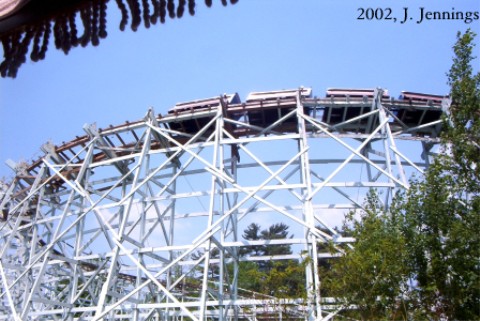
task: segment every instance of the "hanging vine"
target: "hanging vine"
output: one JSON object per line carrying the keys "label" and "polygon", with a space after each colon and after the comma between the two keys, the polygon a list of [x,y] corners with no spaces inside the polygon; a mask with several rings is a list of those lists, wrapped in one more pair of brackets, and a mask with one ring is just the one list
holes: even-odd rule
{"label": "hanging vine", "polygon": [[[107,37],[107,4],[110,0],[84,0],[79,2],[73,7],[69,7],[53,12],[48,16],[36,21],[32,21],[0,34],[0,38],[3,49],[3,59],[0,65],[0,76],[15,78],[21,65],[27,61],[27,57],[30,52],[30,60],[34,62],[45,59],[52,34],[55,48],[68,54],[71,49],[80,46],[85,47],[89,45],[98,46],[101,40]],[[188,12],[192,17],[195,13],[196,0],[114,0],[121,14],[119,29],[123,32],[129,23],[131,30],[136,31],[142,22],[146,28],[159,23],[165,23],[167,15],[171,19],[182,18],[188,6]],[[212,7],[212,0],[204,0],[206,7]],[[228,5],[227,0],[220,0],[223,6]],[[230,4],[235,4],[239,0],[230,0]],[[42,0],[30,0],[33,2]]]}

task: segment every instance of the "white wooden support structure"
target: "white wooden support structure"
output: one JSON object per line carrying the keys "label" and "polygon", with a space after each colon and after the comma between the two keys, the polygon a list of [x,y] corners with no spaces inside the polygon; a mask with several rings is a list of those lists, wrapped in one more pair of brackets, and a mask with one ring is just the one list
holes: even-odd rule
{"label": "white wooden support structure", "polygon": [[[45,156],[30,164],[8,163],[15,171],[14,180],[0,186],[0,320],[260,320],[262,315],[285,320],[329,320],[339,312],[337,299],[322,296],[322,277],[318,267],[322,260],[342,255],[340,243],[353,242],[334,228],[341,225],[344,213],[362,208],[364,198],[371,189],[376,189],[387,208],[396,192],[409,187],[408,179],[413,174],[421,175],[428,165],[438,140],[442,120],[434,115],[448,110],[448,100],[437,106],[416,105],[385,98],[383,89],[376,89],[372,97],[354,98],[315,98],[304,87],[297,90],[264,93],[242,103],[227,101],[227,94],[208,100],[208,106],[190,104],[187,111],[177,106],[174,113],[157,117],[151,107],[143,119],[100,130],[93,125],[85,125],[86,135],[59,146],[48,143],[43,146]],[[306,293],[300,298],[281,298],[243,289],[238,282],[243,262],[294,260],[301,262],[308,259],[304,276]],[[243,231],[252,222],[265,228],[274,223],[287,223],[291,237],[272,240],[246,240],[242,238]],[[291,254],[268,256],[241,255],[251,246],[288,245],[292,250]],[[339,251],[333,254],[320,249],[328,241]],[[411,119],[414,112],[419,115],[419,119]]]}

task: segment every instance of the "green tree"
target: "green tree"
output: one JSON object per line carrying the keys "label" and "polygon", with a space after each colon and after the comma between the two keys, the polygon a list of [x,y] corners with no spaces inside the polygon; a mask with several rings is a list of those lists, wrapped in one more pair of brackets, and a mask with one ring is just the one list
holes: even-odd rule
{"label": "green tree", "polygon": [[[281,298],[296,297],[303,297],[305,290],[305,265],[295,260],[279,260],[275,261],[240,262],[238,281],[238,285],[240,288]],[[279,223],[273,224],[267,228],[262,230],[260,224],[252,223],[244,230],[243,237],[248,240],[264,240],[287,239],[289,237],[289,226],[283,223]],[[292,253],[291,246],[287,244],[274,244],[272,245],[251,246],[241,252],[242,256],[264,256],[287,255]]]}
{"label": "green tree", "polygon": [[239,262],[238,277],[238,287],[241,289],[245,289],[250,291],[262,293],[263,284],[266,277],[265,273],[260,271],[257,263],[249,261],[243,261]]}
{"label": "green tree", "polygon": [[[256,241],[261,240],[261,226],[256,223],[252,223],[244,230],[243,237],[245,240]],[[247,254],[256,256],[263,255],[263,247],[258,245],[254,245],[256,246],[251,246],[247,248],[242,248],[241,253],[241,255],[247,255]]]}
{"label": "green tree", "polygon": [[[244,231],[243,235],[244,239],[253,241],[262,240],[267,240],[284,239],[288,238],[289,232],[288,233],[289,226],[283,223],[276,223],[261,231],[261,226],[256,223],[251,223]],[[242,249],[241,254],[243,256],[249,255],[260,256],[269,256],[287,254],[292,254],[291,246],[287,244],[277,244],[273,245],[255,245]],[[259,270],[266,271],[270,270],[273,265],[272,262],[259,261]]]}
{"label": "green tree", "polygon": [[371,191],[368,196],[362,212],[358,213],[353,212],[348,215],[343,231],[353,236],[356,240],[354,248],[345,248],[345,255],[337,260],[332,260],[330,269],[323,280],[323,295],[333,296],[341,299],[345,306],[355,305],[356,309],[347,309],[345,316],[367,320],[389,320],[406,319],[407,303],[404,298],[408,287],[408,272],[405,266],[406,256],[406,244],[405,239],[401,232],[399,219],[392,219],[391,213],[384,212],[383,208],[375,191]]}
{"label": "green tree", "polygon": [[261,292],[279,298],[305,298],[305,265],[294,260],[289,260],[285,262],[279,261],[273,262],[270,270],[266,273],[261,286]]}
{"label": "green tree", "polygon": [[448,82],[451,88],[450,95],[452,102],[442,139],[443,154],[439,156],[428,170],[424,181],[414,181],[406,195],[405,201],[399,206],[405,217],[403,228],[406,236],[411,274],[418,282],[413,294],[417,296],[421,310],[427,316],[434,319],[475,320],[480,318],[480,125],[480,73],[474,74],[472,66],[475,34],[469,30],[463,34],[458,33],[456,43],[453,48],[455,54],[452,66],[448,74]]}
{"label": "green tree", "polygon": [[[287,239],[289,232],[288,233],[289,226],[284,223],[277,223],[272,225],[267,229],[263,230],[261,233],[261,238],[264,240]],[[281,245],[269,245],[264,247],[263,251],[263,255],[267,255],[268,256],[273,255],[292,254],[291,246],[287,244]]]}
{"label": "green tree", "polygon": [[[452,66],[448,74],[448,82],[451,88],[450,96],[452,100],[452,105],[450,109],[450,116],[451,122],[447,122],[447,128],[443,137],[445,143],[449,144],[452,156],[450,163],[447,163],[451,172],[462,178],[460,182],[467,193],[479,194],[480,168],[478,165],[480,152],[480,72],[474,73],[472,66],[472,61],[477,58],[472,55],[474,47],[474,39],[476,35],[469,30],[464,35],[458,34],[456,43],[453,48],[455,55]],[[449,161],[448,157],[442,161]]]}
{"label": "green tree", "polygon": [[452,102],[441,139],[442,152],[427,170],[424,178],[413,180],[409,190],[398,196],[387,212],[377,207],[375,194],[371,194],[367,200],[366,209],[359,221],[354,221],[350,232],[357,240],[353,250],[346,250],[346,255],[334,262],[324,285],[326,289],[344,299],[346,305],[355,304],[359,309],[347,313],[356,314],[366,320],[399,319],[454,320],[480,320],[480,73],[474,74],[472,66],[475,34],[469,30],[463,34],[459,33],[455,44],[453,64],[448,74]]}

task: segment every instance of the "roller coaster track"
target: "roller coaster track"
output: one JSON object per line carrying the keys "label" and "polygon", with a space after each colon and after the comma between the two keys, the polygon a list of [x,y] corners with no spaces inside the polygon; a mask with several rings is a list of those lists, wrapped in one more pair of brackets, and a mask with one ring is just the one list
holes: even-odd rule
{"label": "roller coaster track", "polygon": [[[16,173],[13,181],[0,185],[0,320],[255,320],[274,319],[329,320],[341,307],[335,299],[321,297],[318,264],[321,259],[342,254],[340,244],[353,241],[335,231],[332,221],[340,221],[343,213],[362,207],[362,197],[372,188],[377,189],[387,207],[395,192],[408,187],[408,177],[413,173],[424,173],[442,128],[442,117],[449,108],[449,101],[434,103],[382,98],[382,89],[376,89],[372,97],[334,97],[320,98],[302,95],[301,88],[289,96],[229,103],[226,94],[213,98],[213,103],[191,102],[162,116],[149,109],[143,119],[101,129],[92,124],[84,126],[85,134],[58,146],[47,142],[42,148],[46,155],[30,163],[9,163]],[[238,271],[241,261],[296,260],[305,261],[305,294],[298,298],[278,298],[243,290],[238,284]],[[287,239],[253,241],[242,239],[242,231],[251,222],[273,222],[287,222],[294,236]],[[292,245],[293,254],[264,257],[240,255],[241,249],[259,245],[283,245]],[[338,253],[322,252],[318,245],[328,242],[338,246]],[[412,153],[412,145],[420,146]]]}

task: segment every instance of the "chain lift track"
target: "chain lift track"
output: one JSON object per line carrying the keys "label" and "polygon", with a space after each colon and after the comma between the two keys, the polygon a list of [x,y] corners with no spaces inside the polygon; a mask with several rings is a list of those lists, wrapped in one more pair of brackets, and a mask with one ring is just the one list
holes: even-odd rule
{"label": "chain lift track", "polygon": [[[93,124],[83,126],[86,134],[60,146],[47,143],[41,147],[46,155],[30,164],[9,162],[16,174],[12,182],[0,186],[0,320],[262,320],[267,319],[328,320],[340,310],[335,298],[320,297],[321,276],[318,270],[319,261],[338,254],[318,250],[318,244],[329,242],[334,245],[353,241],[334,228],[346,212],[360,208],[369,189],[376,189],[387,208],[396,190],[408,188],[408,178],[414,173],[421,174],[428,165],[441,129],[442,115],[448,111],[449,100],[400,99],[392,99],[382,88],[366,93],[342,93],[334,90],[324,98],[312,97],[310,87],[292,90],[250,94],[246,102],[241,102],[237,94],[179,104],[165,115],[156,115],[151,108],[142,120],[102,129]],[[245,290],[238,286],[238,272],[240,261],[295,260],[305,262],[305,295],[296,299],[282,299]],[[278,222],[285,222],[293,236],[285,239],[251,241],[242,238],[243,230],[252,222],[267,225]],[[260,245],[290,245],[292,254],[267,257],[241,255],[243,249]]]}

